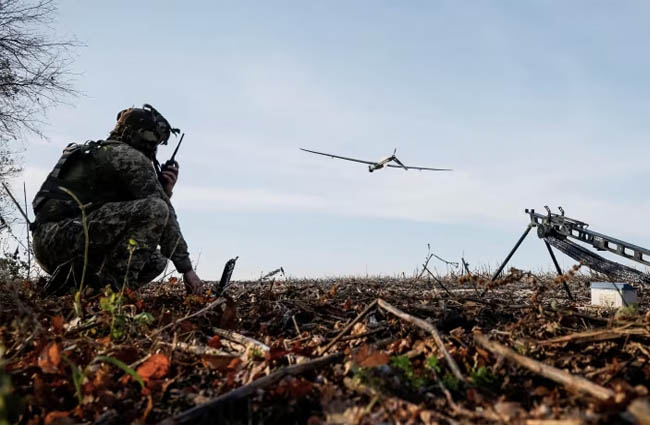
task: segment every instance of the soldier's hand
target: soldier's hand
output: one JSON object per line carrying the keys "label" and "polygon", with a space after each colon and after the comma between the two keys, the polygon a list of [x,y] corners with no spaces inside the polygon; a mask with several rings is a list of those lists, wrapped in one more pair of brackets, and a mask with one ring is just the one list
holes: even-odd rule
{"label": "soldier's hand", "polygon": [[196,272],[192,270],[183,274],[183,278],[187,294],[192,294],[199,295],[203,293],[205,287],[203,283],[196,273]]}
{"label": "soldier's hand", "polygon": [[178,179],[179,172],[177,167],[173,165],[164,167],[161,173],[161,177],[163,188],[168,196],[171,197],[173,192],[173,189]]}

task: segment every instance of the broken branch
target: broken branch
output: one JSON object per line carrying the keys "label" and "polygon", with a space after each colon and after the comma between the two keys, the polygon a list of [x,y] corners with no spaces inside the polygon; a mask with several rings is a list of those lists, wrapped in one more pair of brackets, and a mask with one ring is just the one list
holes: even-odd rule
{"label": "broken branch", "polygon": [[540,345],[548,345],[566,343],[571,342],[576,344],[581,343],[610,340],[623,337],[634,336],[639,336],[650,337],[650,332],[643,328],[638,328],[620,327],[622,328],[604,329],[600,329],[591,331],[576,333],[549,339],[539,342]]}
{"label": "broken branch", "polygon": [[321,355],[325,353],[345,335],[353,326],[367,315],[372,309],[376,307],[378,301],[376,300],[370,304],[354,319],[342,330],[341,330],[337,336],[320,351]]}
{"label": "broken branch", "polygon": [[498,354],[522,366],[535,373],[545,377],[563,385],[570,390],[575,390],[589,394],[603,401],[608,400],[614,396],[614,391],[596,384],[582,377],[576,376],[557,368],[545,364],[517,353],[513,350],[501,344],[494,341],[490,341],[484,334],[477,333],[473,336],[476,342],[494,354]]}
{"label": "broken branch", "polygon": [[321,367],[337,361],[343,357],[343,353],[335,353],[330,355],[317,358],[308,362],[282,368],[268,375],[258,379],[248,384],[231,391],[203,404],[187,410],[173,417],[161,421],[158,425],[178,425],[196,423],[202,417],[214,411],[218,408],[224,405],[247,397],[259,390],[264,388],[280,380],[288,375],[298,375]]}
{"label": "broken branch", "polygon": [[200,356],[206,355],[209,356],[227,357],[232,358],[238,357],[243,353],[232,353],[216,349],[215,348],[197,345],[194,345],[182,342],[177,342],[174,344],[165,342],[161,342],[162,345],[169,346],[179,349],[188,353],[193,354]]}
{"label": "broken branch", "polygon": [[462,382],[466,382],[456,362],[446,348],[436,327],[432,324],[402,311],[381,299],[378,299],[378,305],[383,309],[406,321],[411,323],[431,333],[438,348],[443,354],[447,361],[452,372],[456,378]]}
{"label": "broken branch", "polygon": [[244,346],[248,348],[256,348],[261,350],[265,352],[271,349],[265,344],[252,338],[240,334],[233,331],[217,328],[212,328],[213,333],[219,336]]}
{"label": "broken branch", "polygon": [[188,315],[182,318],[172,322],[154,331],[151,336],[154,336],[169,328],[177,325],[182,322],[201,315],[214,308],[226,302],[225,298],[219,298],[205,307],[194,313]]}

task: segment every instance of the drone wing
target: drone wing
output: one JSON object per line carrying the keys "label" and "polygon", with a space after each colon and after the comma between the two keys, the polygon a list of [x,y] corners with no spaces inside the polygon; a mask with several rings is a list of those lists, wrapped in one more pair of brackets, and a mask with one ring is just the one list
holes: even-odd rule
{"label": "drone wing", "polygon": [[303,151],[330,157],[333,158],[341,159],[366,164],[373,165],[376,163],[374,162],[361,160],[352,158],[335,155],[331,154],[314,151],[306,149],[300,148]]}
{"label": "drone wing", "polygon": [[419,167],[415,166],[401,165],[388,164],[385,166],[393,168],[399,168],[419,170],[432,171],[453,171],[452,169],[442,168],[437,168]]}

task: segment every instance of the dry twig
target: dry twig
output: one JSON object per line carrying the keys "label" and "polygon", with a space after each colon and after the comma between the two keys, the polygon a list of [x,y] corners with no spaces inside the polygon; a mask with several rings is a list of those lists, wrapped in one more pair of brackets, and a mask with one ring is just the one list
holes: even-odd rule
{"label": "dry twig", "polygon": [[182,322],[201,315],[214,308],[222,304],[226,301],[224,298],[219,298],[205,307],[198,311],[194,313],[188,315],[182,318],[172,322],[154,331],[151,335],[152,337],[171,327],[175,326]]}
{"label": "dry twig", "polygon": [[643,328],[637,327],[633,328],[629,327],[618,327],[620,328],[606,329],[599,329],[585,332],[575,333],[538,342],[539,345],[548,345],[566,343],[571,342],[576,344],[583,343],[609,340],[632,336],[637,336],[650,337],[650,332]]}
{"label": "dry twig", "polygon": [[378,299],[378,305],[383,309],[397,316],[402,319],[411,323],[431,333],[439,349],[443,354],[448,363],[451,370],[455,377],[461,382],[465,382],[465,379],[460,370],[456,362],[446,348],[436,327],[432,324],[402,311],[381,299]]}
{"label": "dry twig", "polygon": [[325,353],[345,335],[353,326],[367,315],[372,309],[376,307],[378,300],[375,300],[370,304],[354,319],[342,330],[341,330],[337,336],[320,351],[321,355]]}
{"label": "dry twig", "polygon": [[[420,411],[420,418],[425,424],[430,422],[425,421],[426,418],[434,418],[446,421],[447,422],[452,425],[460,425],[460,422],[457,421],[448,416],[433,410],[424,409],[406,400],[400,398],[387,396],[376,389],[361,383],[356,380],[346,377],[343,381],[344,386],[352,391],[365,395],[372,398],[376,398],[380,400],[395,400],[408,406],[415,411]],[[432,423],[439,423],[434,421],[429,421]]]}
{"label": "dry twig", "polygon": [[483,334],[478,333],[474,335],[475,341],[480,345],[495,354],[498,354],[526,368],[535,373],[543,376],[565,386],[570,390],[575,390],[589,394],[596,398],[604,401],[613,398],[614,394],[612,390],[596,384],[584,378],[573,375],[567,372],[522,355],[518,354],[513,350],[499,343],[490,340]]}
{"label": "dry twig", "polygon": [[238,357],[245,353],[232,353],[216,349],[215,348],[198,345],[195,345],[182,342],[169,343],[165,342],[159,342],[163,345],[167,346],[171,346],[176,349],[179,349],[185,352],[201,356],[205,355],[210,356],[226,357],[233,358]]}
{"label": "dry twig", "polygon": [[212,330],[214,334],[249,348],[256,348],[266,352],[271,349],[265,344],[252,338],[243,335],[230,330],[228,330],[217,328],[213,328]]}
{"label": "dry twig", "polygon": [[284,367],[270,374],[220,396],[208,402],[185,411],[171,418],[168,418],[160,422],[159,425],[178,425],[196,423],[199,419],[225,405],[247,397],[259,390],[264,388],[278,381],[288,375],[298,375],[314,369],[319,368],[339,360],[344,357],[342,353],[335,353],[331,355],[318,358],[305,363]]}

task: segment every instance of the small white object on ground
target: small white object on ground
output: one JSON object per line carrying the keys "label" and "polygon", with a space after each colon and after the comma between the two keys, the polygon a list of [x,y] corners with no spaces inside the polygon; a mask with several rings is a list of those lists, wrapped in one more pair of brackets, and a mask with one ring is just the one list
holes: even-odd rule
{"label": "small white object on ground", "polygon": [[591,304],[594,305],[606,307],[621,307],[639,302],[638,301],[636,289],[629,284],[625,283],[603,282],[591,282]]}

